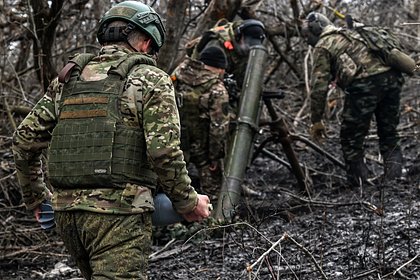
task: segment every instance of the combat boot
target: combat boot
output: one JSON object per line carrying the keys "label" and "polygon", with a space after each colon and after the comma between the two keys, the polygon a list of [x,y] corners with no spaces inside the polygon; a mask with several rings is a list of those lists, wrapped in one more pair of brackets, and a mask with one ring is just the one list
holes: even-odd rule
{"label": "combat boot", "polygon": [[369,172],[363,158],[355,160],[349,161],[346,162],[346,164],[347,180],[350,185],[354,187],[358,187],[361,186],[367,182],[367,180]]}
{"label": "combat boot", "polygon": [[402,177],[402,170],[403,158],[401,150],[398,148],[396,149],[395,149],[390,152],[384,153],[383,157],[384,161],[384,179],[387,180],[391,180]]}

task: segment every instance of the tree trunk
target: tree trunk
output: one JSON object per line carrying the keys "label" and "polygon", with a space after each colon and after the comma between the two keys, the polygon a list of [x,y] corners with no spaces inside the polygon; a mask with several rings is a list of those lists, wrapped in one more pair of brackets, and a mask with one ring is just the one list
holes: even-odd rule
{"label": "tree trunk", "polygon": [[47,88],[52,79],[58,75],[52,60],[52,50],[55,40],[56,28],[61,18],[61,10],[63,6],[64,0],[56,0],[51,2],[51,8],[46,1],[40,0],[30,0],[30,8],[33,12],[29,16],[29,20],[30,20],[33,38],[33,47],[34,63],[38,79],[41,83],[42,88],[46,91]]}
{"label": "tree trunk", "polygon": [[158,61],[158,66],[166,71],[172,68],[174,62],[177,55],[178,46],[182,35],[181,33],[184,27],[181,20],[185,17],[188,5],[188,1],[169,0],[167,8],[166,19],[166,41],[160,51],[160,55]]}

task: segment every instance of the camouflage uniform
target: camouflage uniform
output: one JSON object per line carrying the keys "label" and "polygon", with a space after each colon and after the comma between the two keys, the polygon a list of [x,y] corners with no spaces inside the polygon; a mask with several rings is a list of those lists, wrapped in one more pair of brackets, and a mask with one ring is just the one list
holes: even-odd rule
{"label": "camouflage uniform", "polygon": [[[223,171],[222,166],[222,161],[225,155],[227,140],[229,129],[229,97],[223,82],[218,74],[204,68],[204,64],[199,61],[188,58],[174,70],[172,78],[175,82],[175,86],[181,121],[182,130],[181,137],[182,146],[186,159],[198,168],[201,188],[205,194],[216,195],[221,184]],[[210,165],[215,162],[218,162],[216,170],[211,170]]]}
{"label": "camouflage uniform", "polygon": [[363,143],[368,131],[373,114],[376,118],[379,140],[380,151],[383,155],[399,149],[399,141],[396,129],[399,122],[400,93],[404,81],[400,73],[383,64],[379,57],[372,54],[355,31],[337,29],[331,25],[327,25],[323,31],[314,49],[314,63],[312,81],[311,106],[311,117],[312,123],[320,122],[324,113],[329,83],[335,81],[345,92],[345,98],[340,135],[343,154],[347,163],[363,159]]}
{"label": "camouflage uniform", "polygon": [[[131,183],[123,183],[110,188],[105,188],[101,186],[86,188],[82,185],[78,188],[62,188],[58,185],[54,185],[52,201],[56,215],[57,224],[66,246],[76,259],[86,278],[105,276],[112,278],[124,277],[140,279],[147,278],[144,274],[147,269],[147,260],[151,239],[151,213],[154,209],[152,191],[157,186],[149,185],[138,185]],[[148,160],[151,164],[165,193],[169,196],[178,212],[182,214],[191,212],[197,203],[197,193],[191,185],[180,146],[180,132],[179,117],[176,105],[173,85],[168,75],[153,65],[147,64],[138,64],[128,75],[118,103],[122,121],[129,126],[139,125],[144,133],[145,146]],[[13,139],[13,147],[18,177],[23,193],[23,199],[28,209],[33,209],[50,195],[41,166],[41,154],[44,149],[48,148],[54,128],[57,126],[59,113],[58,106],[63,90],[63,84],[56,79],[50,84],[46,93],[15,131]],[[83,69],[82,79],[92,81],[104,79],[110,66],[132,53],[128,49],[114,45],[102,47],[99,54]],[[110,268],[105,264],[110,264],[115,267],[115,271],[105,271]],[[150,60],[155,64],[152,57],[145,55]],[[89,248],[88,253],[82,248]],[[115,264],[128,265],[120,267]],[[94,276],[90,268],[94,268]]]}

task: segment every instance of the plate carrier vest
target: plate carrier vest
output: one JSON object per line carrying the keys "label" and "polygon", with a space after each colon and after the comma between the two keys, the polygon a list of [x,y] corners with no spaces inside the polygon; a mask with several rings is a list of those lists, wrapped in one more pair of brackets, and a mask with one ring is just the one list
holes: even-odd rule
{"label": "plate carrier vest", "polygon": [[52,186],[65,189],[80,188],[124,188],[126,183],[131,183],[155,188],[157,177],[147,160],[145,140],[142,125],[137,122],[138,126],[128,126],[122,119],[120,111],[120,98],[124,89],[127,75],[132,69],[140,64],[155,65],[155,60],[135,52],[124,57],[111,66],[105,79],[96,81],[82,81],[80,77],[82,70],[95,55],[89,54],[80,54],[68,62],[71,66],[64,85],[61,98],[58,102],[59,106],[59,113],[57,125],[53,131],[48,156],[48,164],[49,176]]}

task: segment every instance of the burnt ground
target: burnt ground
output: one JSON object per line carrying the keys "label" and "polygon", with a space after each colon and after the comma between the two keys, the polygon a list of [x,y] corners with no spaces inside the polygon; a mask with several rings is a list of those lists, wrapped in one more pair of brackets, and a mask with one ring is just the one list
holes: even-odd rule
{"label": "burnt ground", "polygon": [[[377,150],[377,141],[374,125],[366,143],[367,163],[371,173],[371,181],[367,186],[352,188],[346,185],[344,171],[334,163],[319,154],[302,142],[294,142],[294,148],[311,184],[311,197],[306,197],[297,191],[296,181],[289,169],[276,160],[260,154],[250,165],[244,183],[258,195],[244,195],[234,223],[215,226],[213,223],[185,225],[156,229],[154,237],[153,253],[150,257],[150,279],[420,279],[420,189],[419,102],[418,98],[419,80],[412,79],[403,94],[400,131],[405,162],[404,178],[386,184],[381,180],[382,166]],[[1,160],[0,226],[0,279],[80,279],[80,274],[54,231],[46,232],[40,229],[31,215],[16,201],[20,200],[10,150],[10,135],[1,138]],[[286,100],[281,100],[277,105],[294,133],[306,133],[305,119],[293,127],[291,116],[299,109],[292,106],[299,97],[291,96]],[[327,141],[321,147],[340,160],[341,156],[338,136],[337,121],[332,110]],[[281,159],[285,158],[280,144],[269,143],[266,148]],[[261,143],[269,135],[263,130],[256,143]]]}

